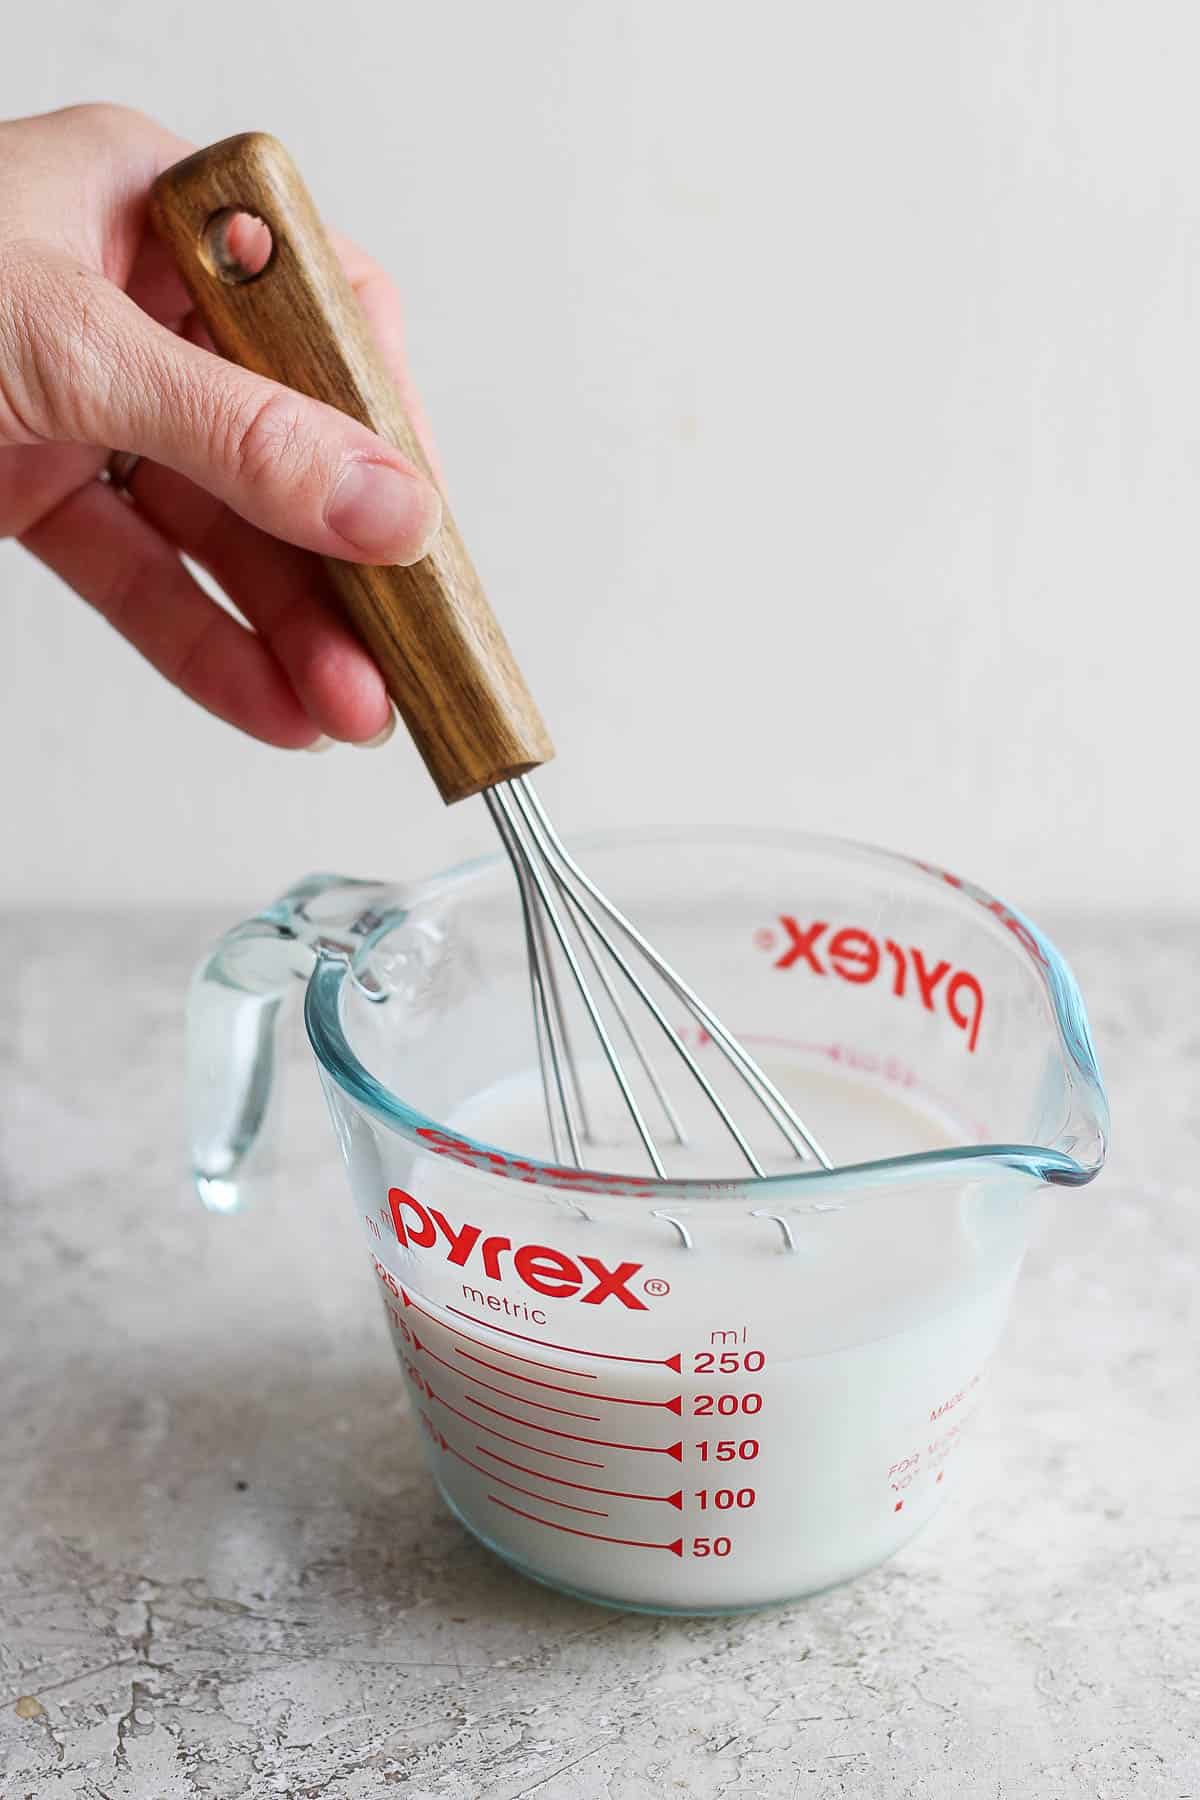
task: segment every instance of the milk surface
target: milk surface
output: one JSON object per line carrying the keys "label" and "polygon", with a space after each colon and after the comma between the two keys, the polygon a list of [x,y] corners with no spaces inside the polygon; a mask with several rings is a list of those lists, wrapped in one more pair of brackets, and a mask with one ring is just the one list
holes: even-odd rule
{"label": "milk surface", "polygon": [[[813,1591],[868,1568],[893,1552],[927,1520],[952,1484],[957,1448],[1007,1309],[1016,1260],[987,1258],[973,1239],[966,1185],[872,1191],[827,1215],[804,1208],[755,1219],[752,1206],[664,1205],[578,1193],[548,1201],[515,1182],[490,1183],[484,1206],[470,1173],[448,1158],[425,1157],[411,1175],[406,1242],[387,1246],[388,1314],[439,1487],[456,1515],[493,1549],[539,1579],[596,1598],[660,1610],[703,1611],[756,1605]],[[965,1135],[915,1087],[764,1056],[765,1070],[811,1122],[837,1165],[945,1148]],[[535,1070],[474,1097],[447,1123],[452,1131],[533,1158],[551,1155],[539,1078]],[[644,1158],[597,1071],[587,1071],[594,1134],[584,1159],[600,1168],[645,1172]],[[673,1176],[734,1176],[742,1173],[717,1120],[700,1115],[695,1142],[670,1156]],[[608,1271],[631,1269],[623,1290],[587,1303],[598,1281],[587,1259]],[[795,1168],[794,1156],[780,1143],[769,1171]],[[518,1265],[534,1275],[552,1295],[519,1278]],[[771,1132],[764,1120],[754,1144],[765,1151]]]}
{"label": "milk surface", "polygon": [[[969,1141],[962,1126],[930,1097],[896,1081],[881,1081],[850,1066],[828,1068],[803,1060],[788,1061],[763,1057],[763,1070],[813,1130],[835,1166],[930,1151]],[[450,1128],[468,1137],[543,1160],[555,1160],[538,1070],[529,1070],[473,1096],[451,1116]],[[688,1142],[677,1146],[651,1095],[639,1094],[639,1102],[673,1179],[743,1179],[749,1168],[716,1111],[700,1096],[683,1119]],[[582,1146],[584,1166],[644,1176],[652,1170],[606,1065],[596,1062],[580,1069],[580,1084],[586,1098],[591,1134]],[[732,1109],[769,1175],[793,1172],[804,1165],[768,1115],[743,1089]],[[716,1080],[726,1071],[710,1054],[704,1070]],[[680,1099],[681,1079],[672,1082],[673,1098]],[[727,1078],[720,1083],[728,1100],[731,1084]]]}

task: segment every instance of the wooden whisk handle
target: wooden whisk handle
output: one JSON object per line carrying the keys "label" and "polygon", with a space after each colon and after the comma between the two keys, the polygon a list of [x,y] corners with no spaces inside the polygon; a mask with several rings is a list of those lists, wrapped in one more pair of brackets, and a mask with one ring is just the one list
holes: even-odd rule
{"label": "wooden whisk handle", "polygon": [[[345,412],[384,438],[428,475],[428,464],[370,334],[361,308],[322,226],[311,198],[287,151],[270,135],[248,132],[204,149],[164,172],[154,185],[151,204],[154,225],[170,249],[212,339],[227,358]],[[450,803],[540,765],[554,754],[544,723],[506,643],[449,512],[428,555],[412,567],[363,566],[326,559],[345,611],[382,671],[390,693],[444,799]],[[261,274],[239,278],[215,250],[221,214],[252,213],[269,227],[273,249]]]}

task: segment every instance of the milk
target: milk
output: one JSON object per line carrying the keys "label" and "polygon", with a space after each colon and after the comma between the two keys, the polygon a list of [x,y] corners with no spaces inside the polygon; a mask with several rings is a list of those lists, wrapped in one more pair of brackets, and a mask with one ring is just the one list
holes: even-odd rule
{"label": "milk", "polygon": [[[930,1517],[953,1481],[956,1451],[1005,1315],[1020,1253],[1020,1232],[997,1232],[995,1208],[960,1179],[920,1175],[902,1187],[852,1189],[830,1213],[789,1201],[730,1204],[714,1197],[676,1205],[583,1192],[549,1196],[531,1183],[482,1179],[448,1157],[427,1156],[408,1174],[390,1244],[374,1246],[392,1329],[440,1489],[457,1517],[497,1552],[536,1578],[590,1597],[659,1610],[703,1611],[752,1606],[813,1591],[868,1568],[892,1553]],[[785,1058],[765,1069],[816,1126],[836,1164],[933,1151],[964,1139],[952,1120],[914,1086]],[[551,1155],[540,1082],[535,1070],[474,1097],[448,1123],[453,1132],[535,1158]],[[619,1104],[599,1104],[587,1160],[607,1169],[645,1170]],[[695,1142],[672,1153],[672,1174],[706,1177],[740,1174],[717,1121],[701,1114]],[[604,1096],[602,1073],[587,1071],[587,1092]],[[782,1145],[770,1167],[796,1167]]]}

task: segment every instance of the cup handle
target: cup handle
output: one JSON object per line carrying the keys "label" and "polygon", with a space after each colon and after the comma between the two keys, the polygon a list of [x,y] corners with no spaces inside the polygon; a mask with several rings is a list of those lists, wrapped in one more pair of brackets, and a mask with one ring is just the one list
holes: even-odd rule
{"label": "cup handle", "polygon": [[225,934],[196,970],[189,993],[186,1027],[186,1086],[192,1175],[200,1198],[210,1210],[226,1213],[240,1209],[265,1139],[272,1097],[278,1086],[277,1053],[279,1027],[322,956],[349,959],[386,910],[400,899],[395,888],[332,874],[317,874],[297,883],[272,905]]}

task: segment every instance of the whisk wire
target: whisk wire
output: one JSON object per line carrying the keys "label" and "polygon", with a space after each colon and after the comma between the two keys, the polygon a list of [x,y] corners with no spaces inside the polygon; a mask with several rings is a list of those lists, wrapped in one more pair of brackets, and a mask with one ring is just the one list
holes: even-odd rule
{"label": "whisk wire", "polygon": [[[750,1144],[731,1113],[657,1001],[586,901],[574,892],[553,858],[552,848],[546,843],[544,823],[528,805],[528,797],[518,792],[516,801],[525,815],[532,834],[545,855],[551,876],[571,911],[587,923],[624,977],[630,984],[702,1090],[754,1173],[761,1176],[765,1172]],[[647,1071],[657,1094],[663,1095],[661,1082],[646,1051],[622,1011],[626,1025],[642,1066]],[[612,986],[582,928],[578,928],[608,992],[612,995]],[[674,1109],[664,1100],[670,1117],[674,1119]]]}
{"label": "whisk wire", "polygon": [[556,943],[655,1175],[666,1178],[666,1168],[584,971],[582,953],[640,1065],[678,1144],[687,1143],[682,1123],[635,1026],[609,966],[629,985],[685,1066],[756,1176],[765,1171],[741,1126],[614,935],[614,929],[643,956],[664,987],[681,1002],[782,1133],[793,1152],[830,1168],[830,1161],[798,1115],[739,1042],[648,941],[590,879],[566,849],[527,777],[516,777],[483,793],[516,876],[529,963],[535,1033],[554,1157],[564,1161],[563,1140],[574,1166],[582,1167],[581,1142],[593,1141],[579,1069],[572,1049],[566,1011],[558,983],[552,945]]}
{"label": "whisk wire", "polygon": [[[508,835],[502,834],[511,859],[515,848],[535,889],[546,919],[557,941],[627,1109],[656,1174],[666,1180],[666,1170],[655,1141],[648,1128],[624,1068],[589,987],[545,877],[522,832],[522,814],[515,809],[512,793],[513,783],[505,783],[486,791],[485,797],[495,819],[503,813],[511,830]],[[561,1096],[561,1080],[557,1086]]]}
{"label": "whisk wire", "polygon": [[574,1103],[580,1138],[589,1142],[593,1135],[584,1089],[573,1048],[555,966],[547,936],[545,923],[535,893],[529,893],[534,929],[544,968],[544,978],[548,987],[550,1005]]}
{"label": "whisk wire", "polygon": [[[813,1158],[826,1170],[834,1166],[815,1138],[776,1087],[722,1023],[653,946],[591,880],[564,846],[529,779],[519,776],[506,785],[514,792],[525,816],[540,826],[538,841],[544,855],[581,886],[605,914],[637,948],[737,1070],[798,1155]],[[611,941],[603,931],[599,932],[611,952]],[[755,1159],[751,1158],[756,1173],[763,1173]]]}
{"label": "whisk wire", "polygon": [[[561,1162],[568,1158],[581,1167],[579,1141],[564,1084],[564,1063],[576,1074],[565,1034],[565,1022],[559,1004],[556,1018],[552,1018],[546,978],[553,979],[552,968],[532,886],[506,813],[493,802],[492,793],[484,794],[515,874],[521,905],[537,1048],[548,1125],[554,1159]],[[557,1024],[564,1038],[561,1055],[554,1033]],[[562,1148],[562,1127],[566,1127],[567,1151]]]}
{"label": "whisk wire", "polygon": [[[688,1140],[679,1116],[648,1053],[637,1034],[624,1003],[583,925],[590,924],[622,973],[658,1020],[677,1048],[681,1048],[677,1035],[622,956],[606,937],[586,905],[577,897],[551,862],[547,861],[546,866],[565,905],[579,945],[584,952],[660,1105],[676,1144],[683,1147]],[[539,829],[538,823],[526,817],[535,838]],[[585,1124],[584,1138],[591,1135]],[[542,932],[542,945],[545,952],[545,938]]]}

